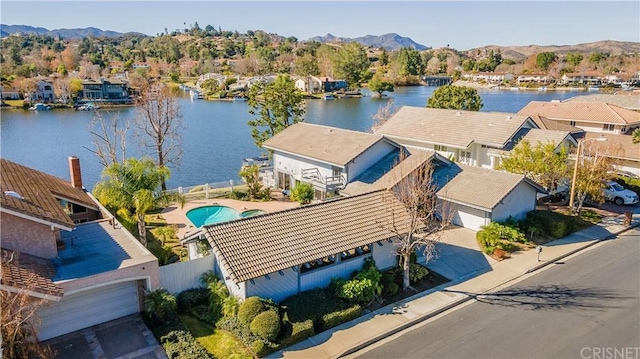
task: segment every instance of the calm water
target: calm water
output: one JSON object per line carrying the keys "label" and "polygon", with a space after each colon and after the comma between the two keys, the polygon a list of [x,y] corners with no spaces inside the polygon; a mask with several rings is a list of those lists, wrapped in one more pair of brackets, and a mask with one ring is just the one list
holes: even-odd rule
{"label": "calm water", "polygon": [[[182,108],[184,129],[182,133],[184,150],[180,166],[172,169],[172,175],[168,182],[169,188],[236,179],[243,158],[260,155],[261,151],[254,144],[247,121],[251,119],[246,102],[228,102],[192,101],[181,97],[180,102]],[[89,125],[94,116],[92,112],[63,110],[46,111],[38,113],[20,110],[2,110],[0,117],[0,156],[19,163],[63,178],[68,179],[67,157],[73,154],[81,158],[84,186],[90,189],[100,178],[101,167],[95,156],[86,148],[93,148]],[[309,100],[304,120],[308,122],[368,132],[374,122],[372,116],[393,97],[396,105],[424,106],[435,87],[416,86],[399,88],[389,96],[381,99],[369,97],[359,99]],[[555,99],[564,99],[582,94],[578,92],[554,92],[482,90],[480,94],[484,104],[482,111],[516,112],[531,101],[549,101]],[[137,156],[141,154],[136,148],[138,143],[129,129],[128,155]],[[133,117],[136,109],[128,108],[109,112],[125,118]],[[105,117],[111,116],[103,111]]]}

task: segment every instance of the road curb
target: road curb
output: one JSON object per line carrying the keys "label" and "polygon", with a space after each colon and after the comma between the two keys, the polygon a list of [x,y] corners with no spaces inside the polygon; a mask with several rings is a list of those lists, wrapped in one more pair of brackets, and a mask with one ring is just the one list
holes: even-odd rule
{"label": "road curb", "polygon": [[[584,250],[601,242],[612,239],[620,234],[630,230],[639,226],[638,224],[633,224],[603,238],[595,240],[592,242],[563,254],[546,262],[533,267],[524,272],[487,289],[473,295],[465,294],[465,297],[459,299],[445,305],[435,310],[401,324],[384,333],[366,340],[348,349],[333,357],[334,358],[340,358],[352,354],[373,344],[378,341],[402,331],[408,328],[449,310],[473,299],[479,295],[486,294],[491,291],[525,275],[536,271],[560,260]],[[446,283],[450,286],[456,283]]]}

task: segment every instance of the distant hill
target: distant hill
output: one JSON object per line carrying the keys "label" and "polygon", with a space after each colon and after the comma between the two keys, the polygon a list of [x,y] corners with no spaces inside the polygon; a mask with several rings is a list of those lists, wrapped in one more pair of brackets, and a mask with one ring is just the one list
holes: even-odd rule
{"label": "distant hill", "polygon": [[609,40],[572,45],[551,45],[503,46],[490,45],[472,49],[466,51],[471,55],[475,53],[500,50],[503,58],[509,58],[517,61],[521,61],[533,55],[543,52],[553,52],[559,55],[565,55],[570,52],[588,53],[599,52],[606,52],[616,56],[625,53],[640,53],[640,42],[625,42]]}
{"label": "distant hill", "polygon": [[7,36],[16,33],[30,33],[44,35],[48,35],[53,37],[60,36],[65,39],[80,39],[88,37],[119,37],[127,34],[144,35],[144,34],[132,32],[130,33],[122,33],[114,31],[100,29],[92,27],[85,28],[65,29],[64,28],[51,30],[44,28],[25,25],[10,25],[0,24],[0,28],[1,36]]}
{"label": "distant hill", "polygon": [[372,35],[368,35],[361,37],[353,38],[337,37],[329,33],[324,36],[317,36],[309,39],[308,41],[315,41],[323,43],[336,43],[343,42],[341,43],[356,42],[364,46],[380,47],[390,51],[397,50],[404,48],[412,48],[420,51],[430,49],[428,47],[418,43],[407,37],[401,36],[395,33],[390,33],[378,36]]}

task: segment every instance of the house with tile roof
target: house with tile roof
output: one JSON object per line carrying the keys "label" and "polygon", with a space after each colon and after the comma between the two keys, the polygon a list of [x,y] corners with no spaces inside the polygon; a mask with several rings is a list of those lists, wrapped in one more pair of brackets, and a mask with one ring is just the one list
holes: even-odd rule
{"label": "house with tile roof", "polygon": [[508,113],[467,111],[444,109],[436,109],[404,106],[381,126],[375,132],[403,145],[418,147],[435,151],[444,156],[469,165],[486,168],[496,168],[502,156],[514,146],[519,140],[526,139],[532,143],[541,142],[548,142],[555,143],[556,147],[569,146],[575,143],[567,131],[541,131],[530,116]]}
{"label": "house with tile roof", "polygon": [[558,122],[570,125],[581,129],[588,132],[593,132],[615,134],[625,134],[640,126],[640,113],[624,108],[604,102],[564,102],[554,101],[548,102],[532,101],[517,113],[520,115],[527,116],[540,116]]}
{"label": "house with tile roof", "polygon": [[620,107],[636,112],[640,112],[640,95],[631,93],[627,93],[623,94],[595,94],[578,96],[567,99],[562,102],[601,102]]}
{"label": "house with tile roof", "polygon": [[0,162],[0,245],[3,257],[1,289],[9,291],[27,290],[31,296],[48,299],[48,303],[38,312],[41,322],[38,332],[38,340],[44,340],[138,312],[144,291],[159,287],[158,260],[128,232],[83,188],[78,157],[69,157],[70,181],[50,175],[2,158]]}
{"label": "house with tile roof", "polygon": [[273,175],[276,187],[286,190],[293,188],[298,181],[312,184],[316,193],[316,199],[324,199],[329,194],[334,194],[354,178],[383,158],[398,150],[400,146],[394,142],[378,134],[366,133],[319,125],[303,123],[298,123],[291,126],[264,142],[263,147],[273,151]]}
{"label": "house with tile roof", "polygon": [[589,132],[585,134],[585,139],[600,138],[604,138],[607,140],[602,142],[598,141],[591,141],[590,145],[601,147],[602,149],[601,153],[605,153],[605,156],[615,159],[614,166],[616,170],[640,177],[640,144],[634,144],[632,141],[632,136],[626,135],[605,134]]}

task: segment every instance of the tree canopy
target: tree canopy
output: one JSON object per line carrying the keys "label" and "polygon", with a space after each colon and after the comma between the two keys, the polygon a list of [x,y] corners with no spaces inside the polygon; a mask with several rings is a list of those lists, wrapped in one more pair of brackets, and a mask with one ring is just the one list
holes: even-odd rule
{"label": "tree canopy", "polygon": [[545,71],[548,70],[549,66],[555,61],[557,57],[555,53],[551,52],[543,52],[536,55],[536,66],[540,69]]}
{"label": "tree canopy", "polygon": [[505,157],[501,161],[498,168],[514,173],[523,174],[528,178],[539,184],[549,191],[556,190],[560,181],[568,177],[569,173],[569,168],[567,164],[568,154],[567,149],[563,147],[557,152],[556,147],[553,143],[538,143],[533,146],[525,139],[517,144],[515,148]]}
{"label": "tree canopy", "polygon": [[256,145],[261,148],[264,142],[287,127],[303,120],[302,116],[305,110],[303,101],[304,101],[302,93],[296,88],[293,80],[287,75],[279,75],[273,83],[259,83],[252,86],[248,93],[248,97],[249,113],[258,117],[248,122],[252,129],[252,136]]}
{"label": "tree canopy", "polygon": [[383,79],[380,75],[376,74],[368,83],[368,87],[372,92],[376,92],[380,96],[382,96],[383,92],[394,92],[394,85],[390,82]]}
{"label": "tree canopy", "polygon": [[446,85],[440,87],[433,92],[432,96],[428,99],[426,107],[430,108],[453,109],[475,111],[479,111],[483,106],[481,98],[476,89],[470,87],[462,86]]}
{"label": "tree canopy", "polygon": [[348,82],[349,88],[359,88],[360,84],[368,79],[370,75],[369,68],[369,62],[366,51],[363,46],[354,42],[352,42],[345,45],[334,54],[333,53],[332,62],[336,77],[344,79]]}

